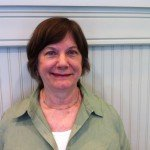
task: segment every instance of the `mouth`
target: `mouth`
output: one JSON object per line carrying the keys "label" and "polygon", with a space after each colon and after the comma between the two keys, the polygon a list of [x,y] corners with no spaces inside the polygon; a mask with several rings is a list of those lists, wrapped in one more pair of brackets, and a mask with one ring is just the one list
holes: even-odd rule
{"label": "mouth", "polygon": [[68,77],[72,75],[73,74],[68,73],[70,74],[62,74],[56,73],[52,73],[50,74],[56,77]]}

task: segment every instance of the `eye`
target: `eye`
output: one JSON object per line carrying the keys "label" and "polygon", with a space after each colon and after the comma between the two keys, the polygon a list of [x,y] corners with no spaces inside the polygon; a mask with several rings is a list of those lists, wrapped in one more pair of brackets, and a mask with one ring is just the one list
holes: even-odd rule
{"label": "eye", "polygon": [[71,56],[72,57],[76,56],[76,54],[77,56],[79,52],[76,50],[70,49],[67,51],[67,55]]}
{"label": "eye", "polygon": [[46,52],[45,55],[45,56],[50,57],[55,57],[57,54],[57,52],[53,50],[50,50]]}

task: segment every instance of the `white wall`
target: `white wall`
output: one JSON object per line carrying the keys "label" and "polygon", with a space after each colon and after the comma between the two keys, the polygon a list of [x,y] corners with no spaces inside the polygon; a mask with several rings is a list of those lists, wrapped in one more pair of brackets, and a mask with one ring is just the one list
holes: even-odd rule
{"label": "white wall", "polygon": [[150,32],[149,28],[150,24],[150,12],[149,8],[123,7],[103,7],[99,6],[95,7],[90,7],[71,6],[67,7],[63,6],[45,6],[37,7],[30,4],[29,6],[7,6],[9,5],[2,6],[0,2],[0,117],[4,113],[7,108],[11,106],[14,102],[22,99],[27,96],[30,92],[36,88],[36,84],[30,77],[27,71],[26,64],[27,60],[26,55],[26,49],[25,47],[31,33],[37,24],[42,20],[49,17],[57,15],[72,18],[78,22],[82,27],[83,29],[89,44],[90,55],[91,71],[88,75],[83,78],[83,83],[95,93],[100,96],[109,103],[113,105],[121,116],[123,120],[128,137],[130,139],[133,150],[150,150],[150,101],[149,103],[150,96],[149,92],[150,88]]}

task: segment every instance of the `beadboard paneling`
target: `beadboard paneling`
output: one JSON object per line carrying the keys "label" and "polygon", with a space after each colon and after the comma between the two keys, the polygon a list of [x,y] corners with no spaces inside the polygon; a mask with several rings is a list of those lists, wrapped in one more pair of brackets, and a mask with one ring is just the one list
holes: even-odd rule
{"label": "beadboard paneling", "polygon": [[[94,45],[90,47],[89,55],[91,67],[91,72],[87,75],[82,78],[82,82],[91,90],[96,94],[101,97],[109,103],[113,105],[121,116],[123,120],[126,132],[131,142],[132,148],[134,150],[150,150],[150,128],[149,130],[150,122],[150,101],[149,103],[150,95],[150,45],[141,45],[137,46],[129,45],[122,45],[114,46],[116,45],[106,46],[94,46]],[[25,47],[1,47],[0,50],[0,116],[15,102],[24,98],[32,92],[36,87],[36,82],[32,80],[28,73],[26,65],[27,61],[26,55],[26,51]]]}
{"label": "beadboard paneling", "polygon": [[18,47],[7,48],[3,47],[5,48],[0,48],[0,95],[0,109],[1,114],[16,101],[20,100],[27,96],[35,87],[36,84],[35,81],[31,80],[31,78],[27,70],[26,63],[27,63],[26,52],[25,48],[16,48]]}
{"label": "beadboard paneling", "polygon": [[150,101],[149,103],[150,95],[149,93],[150,89],[150,46],[136,46],[128,45],[130,46],[125,46],[95,46],[91,47],[90,56],[92,70],[90,74],[86,77],[84,77],[83,82],[95,93],[101,97],[109,103],[113,105],[121,116],[123,120],[128,137],[130,140],[133,150],[150,150],[150,128],[149,130],[150,122]]}

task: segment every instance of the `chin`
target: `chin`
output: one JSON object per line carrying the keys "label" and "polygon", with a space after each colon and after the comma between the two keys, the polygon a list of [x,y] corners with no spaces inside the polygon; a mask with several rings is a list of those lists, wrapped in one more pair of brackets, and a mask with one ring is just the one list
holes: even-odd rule
{"label": "chin", "polygon": [[72,84],[66,83],[62,83],[64,84],[59,84],[55,85],[55,88],[58,89],[63,90],[72,88],[74,85]]}

